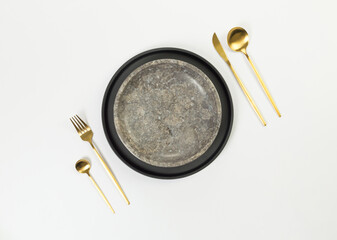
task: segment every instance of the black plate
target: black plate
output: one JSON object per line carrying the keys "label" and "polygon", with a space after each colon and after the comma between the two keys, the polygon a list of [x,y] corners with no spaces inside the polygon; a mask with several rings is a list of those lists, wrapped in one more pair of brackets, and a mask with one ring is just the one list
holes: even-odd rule
{"label": "black plate", "polygon": [[[140,54],[127,61],[115,74],[108,85],[103,99],[102,112],[102,118],[105,134],[110,145],[119,158],[131,168],[147,176],[167,179],[184,177],[192,174],[202,169],[212,162],[219,154],[225,145],[229,137],[231,131],[233,119],[233,106],[230,93],[224,80],[217,70],[207,61],[201,57],[191,52],[185,50],[173,48],[161,48],[147,51]],[[213,83],[220,97],[222,118],[218,134],[213,142],[206,152],[193,161],[184,165],[176,167],[160,167],[148,164],[134,156],[126,147],[122,142],[117,133],[114,122],[114,104],[117,93],[122,83],[129,75],[133,71],[140,66],[148,62],[159,59],[175,59],[183,61],[193,65],[202,71]]]}

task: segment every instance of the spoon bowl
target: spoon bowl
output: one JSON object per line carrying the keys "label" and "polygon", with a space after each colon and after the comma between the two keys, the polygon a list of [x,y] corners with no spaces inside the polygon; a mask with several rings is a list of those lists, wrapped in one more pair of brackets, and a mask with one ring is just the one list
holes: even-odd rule
{"label": "spoon bowl", "polygon": [[84,173],[89,174],[89,173],[91,166],[89,162],[90,161],[88,161],[84,159],[81,159],[77,161],[75,165],[76,170],[80,173]]}
{"label": "spoon bowl", "polygon": [[234,51],[238,51],[242,52],[246,54],[246,49],[248,45],[249,41],[249,37],[247,31],[244,29],[240,27],[235,27],[230,30],[227,36],[227,41],[230,48]]}

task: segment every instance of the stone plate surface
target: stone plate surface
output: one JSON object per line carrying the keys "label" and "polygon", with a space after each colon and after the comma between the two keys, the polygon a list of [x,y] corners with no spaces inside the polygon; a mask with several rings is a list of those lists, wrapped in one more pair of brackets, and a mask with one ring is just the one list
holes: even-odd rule
{"label": "stone plate surface", "polygon": [[[233,119],[233,105],[228,88],[224,80],[217,70],[207,61],[198,55],[182,49],[172,48],[161,48],[143,52],[127,61],[114,75],[108,85],[103,99],[102,110],[102,119],[105,135],[111,147],[120,159],[131,168],[147,176],[166,179],[185,177],[199,171],[211,163],[219,154],[224,147],[230,135]],[[114,161],[113,157],[110,161]]]}
{"label": "stone plate surface", "polygon": [[131,73],[122,84],[117,94],[114,106],[114,122],[118,135],[129,151],[139,159],[151,165],[162,167],[176,167],[189,163],[203,154],[213,142],[219,130],[221,121],[221,105],[218,93],[212,82],[201,70],[186,62],[174,59],[161,59],[151,61],[140,66]]}

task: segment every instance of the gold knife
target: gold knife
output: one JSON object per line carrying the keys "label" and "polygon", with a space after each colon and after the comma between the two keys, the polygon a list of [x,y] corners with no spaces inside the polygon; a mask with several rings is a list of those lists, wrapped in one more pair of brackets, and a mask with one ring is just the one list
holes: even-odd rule
{"label": "gold knife", "polygon": [[266,123],[261,114],[253,99],[252,98],[249,93],[240,79],[229,61],[221,44],[215,32],[213,35],[212,41],[215,48],[219,55],[220,55],[230,68],[234,75],[237,81],[240,86],[246,97],[250,103],[253,109],[258,116],[263,125],[266,126]]}

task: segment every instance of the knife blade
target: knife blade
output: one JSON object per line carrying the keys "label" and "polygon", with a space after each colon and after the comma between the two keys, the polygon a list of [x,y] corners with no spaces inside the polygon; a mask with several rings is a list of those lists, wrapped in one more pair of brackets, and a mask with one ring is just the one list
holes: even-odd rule
{"label": "knife blade", "polygon": [[229,61],[221,44],[215,32],[213,35],[212,41],[215,48],[218,53],[228,65],[231,65]]}

